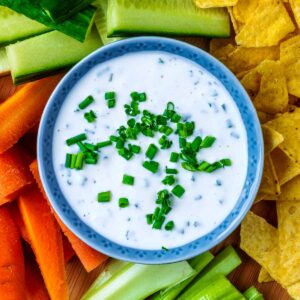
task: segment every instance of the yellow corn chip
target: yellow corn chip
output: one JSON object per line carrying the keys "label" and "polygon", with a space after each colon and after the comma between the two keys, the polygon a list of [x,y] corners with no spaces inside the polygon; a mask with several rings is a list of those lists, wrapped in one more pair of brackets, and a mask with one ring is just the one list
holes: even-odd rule
{"label": "yellow corn chip", "polygon": [[300,26],[300,0],[289,0],[292,10],[293,13],[298,26],[299,28]]}
{"label": "yellow corn chip", "polygon": [[280,258],[281,266],[284,266],[281,270],[281,280],[284,284],[288,286],[300,280],[300,271],[299,267],[300,263],[300,250],[299,252],[300,244],[300,201],[281,201],[277,203],[278,231]]}
{"label": "yellow corn chip", "polygon": [[244,87],[248,93],[251,98],[255,98],[259,90],[260,86],[261,78],[261,74],[254,68],[245,74],[245,76],[241,79],[241,83]]}
{"label": "yellow corn chip", "polygon": [[241,23],[237,20],[236,19],[233,13],[233,9],[232,7],[228,7],[227,9],[232,23],[232,26],[236,34],[242,29],[243,24]]}
{"label": "yellow corn chip", "polygon": [[275,116],[265,113],[266,112],[257,111],[258,117],[261,123],[262,124],[263,124],[273,119],[274,117]]}
{"label": "yellow corn chip", "polygon": [[233,15],[235,19],[239,22],[243,24],[247,23],[252,16],[255,10],[259,3],[259,0],[239,0],[237,4],[233,7]]}
{"label": "yellow corn chip", "polygon": [[300,174],[300,164],[291,159],[287,154],[277,147],[271,154],[272,159],[276,172],[278,179],[280,185],[283,185],[294,178],[295,177]]}
{"label": "yellow corn chip", "polygon": [[233,46],[235,45],[235,41],[234,38],[214,38],[210,40],[209,52],[212,54],[214,54],[215,51],[228,45],[229,44],[231,44]]}
{"label": "yellow corn chip", "polygon": [[292,299],[297,300],[299,300],[300,298],[300,282],[298,282],[288,287],[287,290],[289,294],[292,298]]}
{"label": "yellow corn chip", "polygon": [[195,3],[198,7],[203,8],[220,7],[232,6],[236,4],[238,0],[195,0]]}
{"label": "yellow corn chip", "polygon": [[280,277],[278,273],[279,269],[279,259],[278,236],[278,232],[276,228],[266,222],[266,220],[256,215],[252,212],[249,212],[246,217],[243,221],[241,225],[241,229],[240,234],[241,237],[240,248],[244,251],[264,268],[265,268],[272,278],[279,281]]}
{"label": "yellow corn chip", "polygon": [[258,278],[258,282],[261,283],[265,283],[270,282],[275,280],[270,276],[270,275],[267,270],[262,267],[259,274]]}
{"label": "yellow corn chip", "polygon": [[214,51],[213,55],[217,58],[222,61],[222,60],[226,60],[231,53],[235,50],[235,46],[231,45],[233,44],[229,44],[225,46],[218,49]]}
{"label": "yellow corn chip", "polygon": [[264,145],[265,155],[267,155],[272,151],[280,144],[282,143],[284,139],[282,135],[280,133],[273,129],[265,125],[262,125],[262,130],[264,138]]}
{"label": "yellow corn chip", "polygon": [[286,183],[282,186],[281,187],[281,193],[278,198],[279,201],[300,201],[300,177],[299,175],[294,178]]}
{"label": "yellow corn chip", "polygon": [[254,68],[258,65],[263,61],[268,59],[271,60],[277,60],[279,57],[279,47],[272,47],[252,48],[248,48],[236,46],[234,51],[233,51],[226,57],[219,58],[233,73],[237,74],[241,72],[250,70]]}
{"label": "yellow corn chip", "polygon": [[257,203],[261,201],[266,199],[268,196],[265,194],[258,192],[258,194],[257,194],[255,199],[254,202],[255,203]]}
{"label": "yellow corn chip", "polygon": [[300,108],[296,108],[293,110],[285,113],[279,117],[266,123],[266,125],[272,128],[282,134],[285,140],[279,145],[279,148],[285,152],[292,159],[298,164],[300,161],[300,153],[299,149],[300,141]]}
{"label": "yellow corn chip", "polygon": [[271,158],[268,154],[265,158],[264,167],[261,184],[259,189],[259,193],[262,194],[266,194],[270,199],[275,198],[279,195],[280,191],[280,187],[275,169]]}
{"label": "yellow corn chip", "polygon": [[269,60],[265,60],[255,69],[261,74],[260,88],[258,93],[254,99],[253,102],[256,108],[261,111],[271,114],[275,114],[280,112],[284,112],[287,108],[289,99],[288,97],[287,84],[283,69],[280,62],[273,61]]}
{"label": "yellow corn chip", "polygon": [[276,45],[289,33],[294,31],[295,27],[288,13],[285,8],[284,4],[280,1],[276,0],[270,0],[266,1],[260,1],[259,4],[253,12],[251,17],[236,36],[236,40],[237,44],[246,47],[261,47],[272,46]]}
{"label": "yellow corn chip", "polygon": [[300,78],[300,35],[297,35],[281,43],[280,48],[280,60],[284,68],[287,81],[288,89],[289,93],[295,96],[300,97],[300,84],[299,86]]}

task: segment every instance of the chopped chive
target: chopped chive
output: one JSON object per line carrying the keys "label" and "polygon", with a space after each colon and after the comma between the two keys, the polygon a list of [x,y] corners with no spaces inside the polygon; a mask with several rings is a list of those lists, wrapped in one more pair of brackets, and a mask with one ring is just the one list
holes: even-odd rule
{"label": "chopped chive", "polygon": [[162,181],[163,184],[168,185],[173,185],[175,182],[176,181],[174,176],[173,175],[169,175],[165,177]]}
{"label": "chopped chive", "polygon": [[98,193],[98,194],[97,198],[98,202],[110,202],[111,198],[111,192],[109,191],[105,191],[107,192],[102,192]]}
{"label": "chopped chive", "polygon": [[77,155],[75,165],[75,169],[80,170],[83,168],[84,157],[84,153],[83,152],[79,152]]}
{"label": "chopped chive", "polygon": [[141,147],[137,145],[133,145],[129,144],[128,146],[129,150],[130,151],[135,154],[139,154],[141,150]]}
{"label": "chopped chive", "polygon": [[107,105],[109,109],[114,108],[116,104],[116,100],[114,99],[110,99],[107,101]]}
{"label": "chopped chive", "polygon": [[166,174],[178,174],[178,170],[173,168],[170,168],[166,167],[165,170]]}
{"label": "chopped chive", "polygon": [[179,138],[179,146],[180,148],[184,148],[185,147],[187,143],[186,138],[180,137]]}
{"label": "chopped chive", "polygon": [[124,158],[124,159],[129,160],[132,158],[133,154],[133,153],[128,150],[129,149],[123,148],[118,150],[118,154]]}
{"label": "chopped chive", "polygon": [[165,251],[169,251],[170,250],[166,247],[162,246],[162,248],[161,249]]}
{"label": "chopped chive", "polygon": [[87,137],[85,133],[81,133],[83,134],[80,134],[76,136],[70,138],[66,140],[67,145],[70,146],[82,141],[87,139]]}
{"label": "chopped chive", "polygon": [[117,148],[115,149],[120,149],[124,148],[124,146],[125,142],[122,140],[118,140],[116,143],[115,147]]}
{"label": "chopped chive", "polygon": [[216,162],[212,164],[206,169],[205,168],[205,172],[210,173],[214,172],[214,171],[223,167],[222,163],[218,162]]}
{"label": "chopped chive", "polygon": [[154,223],[153,224],[152,228],[157,229],[161,229],[163,224],[165,220],[165,216],[160,216],[160,218],[155,219]]}
{"label": "chopped chive", "polygon": [[147,214],[146,217],[147,224],[150,225],[153,223],[153,214]]}
{"label": "chopped chive", "polygon": [[172,102],[168,102],[167,105],[167,110],[169,110],[174,111],[175,107],[174,103]]}
{"label": "chopped chive", "polygon": [[161,115],[157,115],[156,119],[156,123],[159,125],[167,125],[167,119],[166,117]]}
{"label": "chopped chive", "polygon": [[134,127],[136,123],[136,120],[132,118],[127,121],[127,125],[131,128],[135,128]]}
{"label": "chopped chive", "polygon": [[71,166],[72,154],[67,153],[66,156],[65,162],[65,166],[66,168],[70,168]]}
{"label": "chopped chive", "polygon": [[172,162],[176,163],[177,162],[179,158],[179,154],[175,152],[172,152],[170,156],[170,162]]}
{"label": "chopped chive", "polygon": [[87,107],[92,103],[94,102],[94,99],[91,95],[87,97],[78,105],[81,110],[85,109]]}
{"label": "chopped chive", "polygon": [[173,132],[173,129],[170,127],[166,125],[164,125],[159,128],[159,132],[164,134],[168,136]]}
{"label": "chopped chive", "polygon": [[147,99],[146,93],[144,92],[142,93],[140,93],[139,96],[139,102],[145,102]]}
{"label": "chopped chive", "polygon": [[211,136],[206,136],[202,142],[201,143],[200,147],[203,148],[207,148],[211,147],[214,143],[216,139],[215,137]]}
{"label": "chopped chive", "polygon": [[86,164],[90,164],[93,165],[97,164],[98,159],[96,158],[86,158],[85,161]]}
{"label": "chopped chive", "polygon": [[165,226],[165,230],[170,231],[172,231],[175,225],[173,221],[168,221],[170,222],[167,222]]}
{"label": "chopped chive", "polygon": [[105,100],[109,100],[117,98],[116,97],[116,93],[113,91],[109,92],[106,92],[105,95]]}
{"label": "chopped chive", "polygon": [[166,135],[163,135],[159,140],[159,144],[161,145],[161,149],[169,149],[172,145],[172,141],[170,140],[168,140]]}
{"label": "chopped chive", "polygon": [[160,216],[160,211],[161,211],[159,207],[156,207],[156,208],[153,215],[153,221],[158,218],[159,214]]}
{"label": "chopped chive", "polygon": [[185,189],[180,185],[176,185],[172,190],[172,192],[176,197],[181,198],[185,192]]}
{"label": "chopped chive", "polygon": [[210,165],[211,164],[205,161],[202,161],[197,168],[198,171],[205,171]]}
{"label": "chopped chive", "polygon": [[88,151],[87,150],[87,149],[83,143],[82,142],[78,142],[77,145],[82,152]]}
{"label": "chopped chive", "polygon": [[95,121],[97,117],[94,111],[90,110],[90,111],[85,113],[84,116],[85,119],[90,123],[96,122]]}
{"label": "chopped chive", "polygon": [[188,171],[194,172],[197,171],[197,167],[194,165],[190,163],[186,162],[185,162],[181,164],[182,168]]}
{"label": "chopped chive", "polygon": [[219,161],[224,165],[222,166],[231,166],[232,165],[232,161],[229,159],[223,159]]}
{"label": "chopped chive", "polygon": [[200,146],[202,142],[202,140],[200,136],[197,136],[193,141],[191,145],[192,150],[196,152],[198,152],[200,148]]}
{"label": "chopped chive", "polygon": [[123,176],[122,183],[128,185],[132,185],[133,187],[135,179],[133,176],[132,176],[125,174]]}
{"label": "chopped chive", "polygon": [[174,112],[171,118],[171,122],[176,123],[177,123],[181,120],[181,116],[179,114],[175,113]]}
{"label": "chopped chive", "polygon": [[135,91],[133,93],[132,91],[130,95],[133,101],[139,101],[139,93]]}
{"label": "chopped chive", "polygon": [[145,155],[151,160],[154,158],[158,151],[158,149],[156,145],[154,144],[150,144],[147,150]]}
{"label": "chopped chive", "polygon": [[121,208],[125,208],[129,206],[129,202],[128,198],[119,198],[119,207]]}
{"label": "chopped chive", "polygon": [[97,148],[95,149],[100,149],[105,147],[110,146],[112,145],[112,141],[108,140],[109,141],[105,141],[97,143],[95,147]]}
{"label": "chopped chive", "polygon": [[84,148],[85,146],[86,150],[92,151],[92,152],[97,150],[97,149],[96,145],[95,145],[88,143],[84,143]]}
{"label": "chopped chive", "polygon": [[147,169],[148,170],[153,173],[157,173],[157,172],[159,168],[159,163],[155,161],[146,161],[143,163],[143,167]]}
{"label": "chopped chive", "polygon": [[76,160],[77,156],[76,154],[72,154],[71,157],[72,155],[71,160],[71,164],[70,168],[73,169],[75,169]]}

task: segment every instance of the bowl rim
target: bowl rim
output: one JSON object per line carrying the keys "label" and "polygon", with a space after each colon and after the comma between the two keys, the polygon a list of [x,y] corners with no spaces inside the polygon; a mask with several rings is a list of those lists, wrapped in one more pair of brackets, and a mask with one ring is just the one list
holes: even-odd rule
{"label": "bowl rim", "polygon": [[[40,175],[44,189],[52,207],[58,216],[63,222],[75,235],[92,248],[114,258],[137,263],[153,264],[172,263],[188,259],[209,250],[227,238],[240,224],[250,209],[257,193],[262,176],[264,157],[264,147],[262,131],[256,111],[248,95],[236,77],[218,60],[203,50],[188,43],[165,37],[148,36],[146,37],[134,37],[115,42],[102,47],[93,52],[78,63],[64,76],[51,95],[42,116],[38,133],[37,154]],[[53,169],[52,158],[52,145],[53,129],[60,107],[68,93],[77,82],[84,75],[96,65],[111,59],[128,53],[142,51],[163,51],[182,56],[193,61],[203,67],[220,81],[230,94],[237,105],[246,129],[248,145],[248,167],[246,180],[241,194],[234,208],[221,224],[207,234],[187,244],[168,250],[142,250],[120,245],[99,234],[86,224],[76,214],[61,192]],[[56,103],[60,100],[60,105]]]}

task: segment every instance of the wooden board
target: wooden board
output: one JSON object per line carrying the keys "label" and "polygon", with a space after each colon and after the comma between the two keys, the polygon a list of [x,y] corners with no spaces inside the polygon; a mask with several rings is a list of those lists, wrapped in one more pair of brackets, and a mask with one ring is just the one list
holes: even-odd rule
{"label": "wooden board", "polygon": [[[232,283],[239,289],[243,291],[252,285],[255,285],[264,295],[266,300],[287,300],[291,299],[285,291],[275,282],[260,284],[257,281],[258,274],[261,267],[238,248],[239,242],[239,228],[235,232],[222,243],[213,249],[213,252],[216,253],[226,245],[231,244],[236,248],[243,260],[243,264],[234,272],[230,276]],[[67,274],[70,290],[70,300],[79,300],[82,295],[91,284],[100,272],[102,269],[98,269],[88,274],[83,268],[77,258],[73,258],[67,265]],[[256,213],[266,218],[267,220],[275,225],[276,215],[275,206],[273,202],[269,201],[265,201],[255,205],[253,209]],[[16,90],[9,77],[0,78],[0,103]]]}

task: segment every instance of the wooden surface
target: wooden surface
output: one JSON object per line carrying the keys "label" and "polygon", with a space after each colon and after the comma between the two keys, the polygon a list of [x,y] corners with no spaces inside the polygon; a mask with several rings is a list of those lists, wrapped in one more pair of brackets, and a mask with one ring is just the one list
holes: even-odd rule
{"label": "wooden surface", "polygon": [[[226,245],[231,244],[237,249],[243,261],[243,263],[235,272],[230,275],[231,280],[237,288],[243,291],[252,285],[255,285],[264,295],[266,300],[287,300],[291,299],[285,291],[276,282],[260,284],[257,281],[258,274],[261,267],[238,248],[239,242],[239,229],[237,229],[228,239],[214,249],[213,252],[216,253]],[[77,258],[73,258],[67,265],[67,273],[70,290],[70,300],[78,300],[97,276],[101,270],[99,268],[88,274],[83,268]],[[265,201],[255,205],[252,209],[258,214],[265,218],[274,225],[276,225],[276,212],[274,203],[270,201]],[[9,95],[15,91],[16,87],[13,86],[10,77],[5,77],[0,79],[0,102],[4,101]]]}

